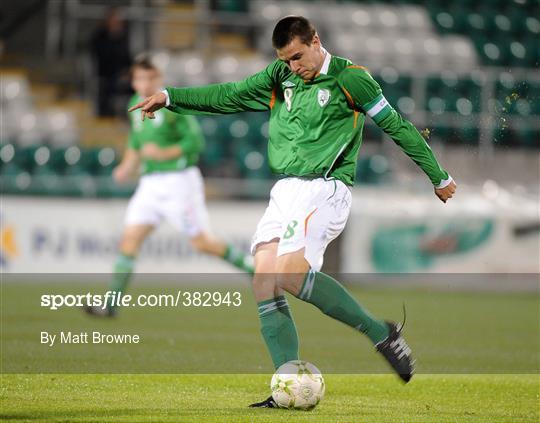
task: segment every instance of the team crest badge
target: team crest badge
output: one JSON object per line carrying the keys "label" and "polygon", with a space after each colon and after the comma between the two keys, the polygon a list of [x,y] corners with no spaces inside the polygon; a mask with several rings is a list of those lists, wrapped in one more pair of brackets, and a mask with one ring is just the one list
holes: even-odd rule
{"label": "team crest badge", "polygon": [[327,89],[319,89],[317,98],[319,103],[320,107],[324,107],[329,102],[330,98],[330,91]]}

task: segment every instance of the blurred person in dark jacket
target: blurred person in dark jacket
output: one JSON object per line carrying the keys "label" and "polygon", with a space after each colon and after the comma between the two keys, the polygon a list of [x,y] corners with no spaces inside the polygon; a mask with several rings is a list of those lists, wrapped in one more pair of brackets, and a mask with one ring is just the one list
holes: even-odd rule
{"label": "blurred person in dark jacket", "polygon": [[[118,8],[112,6],[108,11],[105,19],[103,23],[96,31],[92,37],[91,42],[91,49],[95,65],[98,78],[97,107],[97,112],[99,116],[115,116],[115,105],[118,95],[129,92],[128,83],[128,75],[131,64],[131,59],[129,51],[128,32],[125,22],[120,16]],[[125,84],[122,83],[125,78]]]}

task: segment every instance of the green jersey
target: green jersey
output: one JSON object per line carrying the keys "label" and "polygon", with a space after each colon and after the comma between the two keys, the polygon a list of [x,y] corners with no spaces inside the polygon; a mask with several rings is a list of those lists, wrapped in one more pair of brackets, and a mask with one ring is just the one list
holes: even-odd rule
{"label": "green jersey", "polygon": [[327,54],[319,74],[312,81],[305,81],[293,73],[284,62],[277,60],[260,72],[249,77],[242,81],[189,88],[167,88],[170,104],[169,109],[182,114],[224,114],[245,111],[270,111],[268,155],[270,167],[274,173],[288,176],[336,178],[351,186],[354,182],[358,153],[362,139],[362,131],[366,115],[370,116],[379,127],[383,129],[428,176],[434,185],[438,185],[450,177],[441,167],[424,139],[412,124],[401,117],[387,102],[379,85],[364,67],[355,66],[348,60]]}
{"label": "green jersey", "polygon": [[[131,126],[128,143],[128,147],[138,152],[145,143],[153,143],[162,148],[174,146],[180,146],[182,153],[180,157],[170,160],[157,161],[141,158],[141,174],[148,174],[158,172],[178,171],[197,164],[199,156],[204,144],[202,132],[196,118],[192,116],[183,116],[165,109],[155,112],[155,119],[141,121],[140,116],[134,113],[130,114],[130,122]],[[135,94],[130,101],[130,107],[143,99]]]}

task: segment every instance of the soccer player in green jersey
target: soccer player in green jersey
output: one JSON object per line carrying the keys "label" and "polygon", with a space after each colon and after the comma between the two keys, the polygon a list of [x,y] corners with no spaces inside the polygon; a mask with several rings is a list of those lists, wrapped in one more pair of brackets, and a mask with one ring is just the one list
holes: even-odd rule
{"label": "soccer player in green jersey", "polygon": [[[273,32],[272,40],[278,59],[258,73],[242,81],[191,88],[168,88],[145,99],[129,110],[141,109],[142,118],[155,118],[155,112],[164,107],[181,114],[232,113],[243,111],[270,111],[268,152],[271,170],[283,176],[272,188],[269,204],[257,228],[252,246],[255,257],[254,293],[257,301],[262,334],[276,368],[287,361],[298,359],[298,334],[283,291],[314,305],[327,315],[344,323],[367,336],[403,381],[409,382],[414,370],[414,361],[409,347],[402,336],[402,325],[378,319],[370,313],[336,280],[320,271],[326,246],[343,231],[351,205],[350,187],[354,183],[357,158],[362,139],[362,129],[367,115],[383,129],[426,174],[433,184],[436,196],[444,202],[453,196],[456,186],[449,174],[440,166],[427,143],[411,123],[403,119],[385,98],[378,84],[364,67],[355,65],[348,60],[332,55],[323,48],[314,27],[305,17],[289,16],[279,21]],[[276,407],[271,397],[252,407]]]}
{"label": "soccer player in green jersey", "polygon": [[[204,195],[204,187],[201,174],[197,166],[197,162],[204,143],[203,135],[196,119],[192,116],[184,116],[164,109],[156,114],[154,120],[142,121],[132,114],[130,121],[131,127],[127,148],[121,162],[115,169],[113,175],[116,182],[125,183],[138,172],[142,175],[135,193],[129,203],[126,214],[125,225],[110,287],[112,292],[124,292],[132,274],[136,257],[142,244],[146,238],[162,220],[167,220],[176,230],[187,233],[193,247],[198,251],[220,257],[246,272],[253,273],[251,258],[232,246],[214,237],[210,230]],[[161,76],[159,71],[146,57],[134,63],[132,70],[132,86],[136,93],[130,103],[130,107],[158,90],[161,86]],[[88,313],[111,316],[116,313],[116,309],[110,305],[104,309],[93,307],[87,309]]]}

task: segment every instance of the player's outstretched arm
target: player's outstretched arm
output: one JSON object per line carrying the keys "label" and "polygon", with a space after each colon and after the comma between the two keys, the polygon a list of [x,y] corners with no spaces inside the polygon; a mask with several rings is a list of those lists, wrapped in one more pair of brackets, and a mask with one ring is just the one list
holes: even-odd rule
{"label": "player's outstretched arm", "polygon": [[456,190],[457,186],[450,175],[442,167],[437,160],[428,144],[412,123],[402,118],[400,114],[390,105],[384,96],[379,85],[364,68],[352,66],[342,72],[341,80],[345,93],[355,109],[364,111],[386,133],[397,143],[400,147],[426,174],[434,185],[434,193],[441,201],[445,202],[452,197]]}
{"label": "player's outstretched arm", "polygon": [[402,118],[400,114],[388,105],[391,110],[388,116],[378,122],[378,126],[385,131],[400,148],[423,170],[433,183],[435,195],[445,203],[454,196],[457,186],[454,180],[440,164],[424,138],[414,126],[412,123]]}
{"label": "player's outstretched arm", "polygon": [[160,92],[146,98],[140,102],[128,109],[128,113],[140,109],[141,111],[141,120],[143,120],[147,117],[151,119],[155,119],[154,112],[166,106],[167,104],[167,96],[164,92]]}
{"label": "player's outstretched arm", "polygon": [[180,88],[168,87],[164,91],[146,99],[129,109],[129,111],[141,109],[143,120],[146,116],[153,118],[153,112],[165,106],[170,110],[177,113],[189,115],[206,114],[228,114],[247,111],[266,111],[270,109],[275,78],[275,74],[281,70],[279,63],[276,61],[263,70],[241,81],[195,87],[184,87]]}

